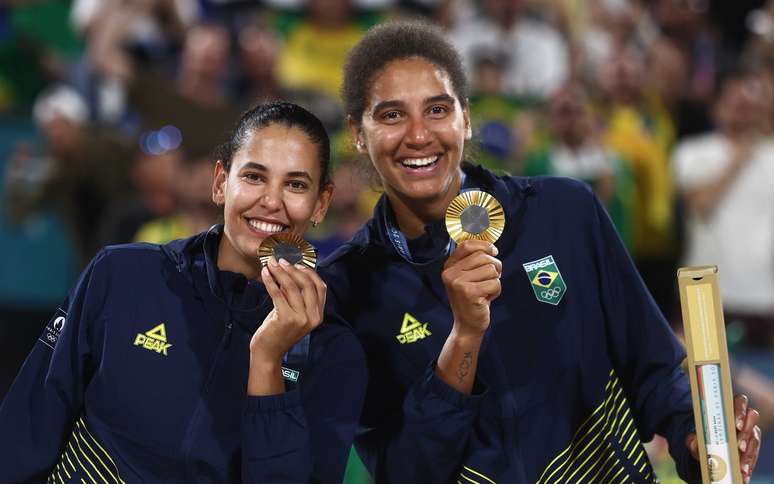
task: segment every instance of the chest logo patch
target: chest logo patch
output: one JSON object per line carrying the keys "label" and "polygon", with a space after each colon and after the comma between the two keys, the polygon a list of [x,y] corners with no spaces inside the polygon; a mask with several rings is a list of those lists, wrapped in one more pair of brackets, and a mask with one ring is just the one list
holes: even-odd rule
{"label": "chest logo patch", "polygon": [[173,345],[168,343],[165,327],[163,323],[143,333],[138,333],[133,344],[136,346],[140,346],[147,350],[154,351],[165,356],[168,356],[168,349]]}
{"label": "chest logo patch", "polygon": [[538,260],[522,264],[525,270],[535,295],[538,301],[553,305],[558,305],[566,292],[567,288],[557,265],[552,256],[549,255]]}
{"label": "chest logo patch", "polygon": [[406,344],[413,343],[433,334],[428,330],[428,323],[422,323],[409,313],[405,313],[401,327],[400,332],[396,337],[401,344]]}

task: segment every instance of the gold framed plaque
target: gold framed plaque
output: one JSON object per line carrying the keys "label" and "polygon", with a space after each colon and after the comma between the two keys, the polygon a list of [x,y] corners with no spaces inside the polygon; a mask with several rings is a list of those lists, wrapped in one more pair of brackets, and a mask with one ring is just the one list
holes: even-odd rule
{"label": "gold framed plaque", "polygon": [[706,484],[742,484],[734,414],[732,389],[724,320],[719,288],[719,274],[716,266],[681,268],[677,271],[688,358],[687,370],[689,374],[693,404],[693,408],[699,446],[702,480]]}

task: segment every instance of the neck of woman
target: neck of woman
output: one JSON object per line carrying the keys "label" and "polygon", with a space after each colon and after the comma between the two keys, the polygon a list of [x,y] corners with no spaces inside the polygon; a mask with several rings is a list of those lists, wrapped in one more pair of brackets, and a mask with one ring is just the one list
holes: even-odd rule
{"label": "neck of woman", "polygon": [[417,238],[425,232],[425,226],[434,221],[444,218],[447,208],[452,200],[457,196],[461,187],[461,176],[457,176],[449,185],[447,189],[429,198],[416,199],[394,192],[388,191],[387,196],[393,209],[398,226],[402,233],[409,239]]}
{"label": "neck of woman", "polygon": [[220,271],[227,271],[241,274],[250,279],[260,281],[260,263],[256,260],[254,264],[244,260],[234,248],[228,239],[228,235],[224,233],[221,238],[218,248],[217,262],[217,266]]}

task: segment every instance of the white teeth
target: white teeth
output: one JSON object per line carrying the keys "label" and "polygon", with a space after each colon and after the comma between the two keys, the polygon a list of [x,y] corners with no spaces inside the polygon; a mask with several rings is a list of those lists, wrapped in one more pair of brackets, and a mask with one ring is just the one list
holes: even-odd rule
{"label": "white teeth", "polygon": [[253,219],[248,221],[252,227],[260,231],[270,233],[276,233],[282,231],[284,227],[283,225],[270,223]]}
{"label": "white teeth", "polygon": [[412,167],[421,167],[429,165],[437,161],[439,157],[435,156],[436,157],[431,157],[415,159],[405,159],[401,162],[403,166]]}

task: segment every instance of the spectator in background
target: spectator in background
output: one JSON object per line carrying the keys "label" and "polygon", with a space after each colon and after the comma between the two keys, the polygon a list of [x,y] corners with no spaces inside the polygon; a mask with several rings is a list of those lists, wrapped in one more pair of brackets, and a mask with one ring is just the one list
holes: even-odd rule
{"label": "spectator in background", "polygon": [[619,233],[627,246],[631,249],[631,203],[633,181],[629,166],[601,139],[598,124],[591,107],[585,88],[578,82],[573,81],[564,85],[552,98],[548,109],[552,139],[549,144],[533,152],[527,158],[524,173],[528,176],[546,175],[570,177],[581,180],[589,184],[606,207]]}
{"label": "spectator in background", "polygon": [[321,226],[310,231],[310,240],[318,251],[318,258],[321,260],[333,252],[352,237],[357,230],[370,216],[373,204],[370,199],[365,172],[355,157],[347,157],[340,161],[333,174],[332,180],[336,190],[336,196],[332,198],[326,220]]}
{"label": "spectator in background", "polygon": [[718,38],[717,31],[709,24],[708,15],[709,1],[690,1],[656,0],[651,3],[652,17],[665,37],[681,52],[687,72],[685,92],[677,112],[677,127],[681,137],[706,131],[711,127],[707,108],[711,103],[715,90],[716,75],[730,62],[730,55],[726,47],[722,46]]}
{"label": "spectator in background", "polygon": [[[132,2],[137,5],[137,14],[131,18],[122,27],[125,31],[123,38],[126,47],[131,49],[135,56],[142,58],[165,72],[174,72],[177,62],[179,47],[187,29],[195,24],[200,14],[196,0],[137,0]],[[86,98],[91,110],[92,118],[113,125],[127,124],[125,91],[120,81],[114,78],[102,76],[92,68],[90,55],[86,55],[76,64],[73,75],[73,81]],[[93,40],[95,32],[99,31],[101,26],[112,14],[117,4],[115,0],[73,0],[70,15],[70,23],[90,44]]]}
{"label": "spectator in background", "polygon": [[707,22],[707,14],[708,2],[700,1],[654,0],[651,5],[651,10],[654,20],[663,34],[678,46],[687,55],[690,79],[690,93],[693,98],[700,101],[708,101],[712,98],[714,91],[715,77],[724,60],[716,36],[712,31]]}
{"label": "spectator in background", "polygon": [[87,108],[81,97],[71,88],[64,86],[55,86],[41,94],[35,104],[33,115],[45,138],[48,159],[45,180],[41,180],[44,193],[39,196],[52,199],[60,211],[78,246],[81,263],[85,264],[97,250],[99,241],[95,236],[95,230],[100,224],[105,213],[105,207],[113,201],[127,194],[126,178],[135,151],[132,143],[105,129],[87,123]]}
{"label": "spectator in background", "polygon": [[763,119],[772,115],[766,109],[770,105],[765,98],[770,95],[758,80],[748,74],[738,72],[730,74],[723,82],[713,109],[716,130],[683,141],[676,148],[673,159],[676,180],[687,206],[688,243],[684,260],[687,265],[717,264],[722,275],[720,282],[727,322],[740,321],[746,331],[746,341],[751,345],[774,349],[774,191],[771,184],[774,179],[774,140],[758,131]]}
{"label": "spectator in background", "polygon": [[335,132],[342,127],[341,120],[343,116],[338,97],[332,97],[314,87],[294,88],[280,84],[278,77],[278,57],[282,44],[276,33],[271,29],[259,23],[247,26],[241,29],[238,36],[239,60],[241,69],[238,87],[240,102],[248,105],[257,101],[279,99],[291,101],[315,113],[321,120],[329,132]]}
{"label": "spectator in background", "polygon": [[653,36],[657,34],[656,26],[653,25],[642,0],[586,0],[582,2],[575,0],[555,0],[551,2],[535,2],[551,6],[549,13],[556,20],[552,21],[563,33],[570,46],[573,77],[586,81],[591,79],[612,54],[617,44],[626,41],[634,42],[642,45],[648,45]]}
{"label": "spectator in background", "polygon": [[278,81],[276,73],[277,56],[281,43],[276,34],[269,28],[257,25],[248,25],[239,31],[237,44],[238,50],[238,60],[240,69],[237,89],[240,102],[249,102],[263,99],[267,100],[280,98],[283,94],[283,90]]}
{"label": "spectator in background", "polygon": [[181,142],[194,151],[209,150],[220,142],[226,129],[233,125],[240,111],[231,105],[226,98],[225,79],[229,57],[230,42],[228,33],[224,27],[215,24],[197,25],[186,31],[185,38],[176,79],[170,79],[135,61],[123,47],[129,25],[137,18],[145,14],[152,2],[144,4],[115,3],[104,7],[102,21],[95,26],[91,51],[93,61],[98,70],[107,77],[120,80],[127,87],[129,107],[140,115],[143,128],[148,132],[169,125],[176,127],[182,135]]}
{"label": "spectator in background", "polygon": [[[755,67],[754,77],[758,79],[767,90],[774,91],[774,0],[769,0],[763,8],[750,12],[747,22],[751,37],[742,56],[744,64]],[[763,130],[768,134],[774,134],[774,96],[764,96],[770,104],[766,109],[769,114],[763,119]]]}
{"label": "spectator in background", "polygon": [[356,20],[353,15],[351,0],[308,0],[306,13],[304,17],[295,21],[287,17],[287,25],[280,25],[280,29],[286,36],[278,57],[277,75],[281,85],[287,88],[318,91],[338,100],[342,79],[342,69],[346,55],[362,36],[365,29]]}
{"label": "spectator in background", "polygon": [[762,134],[770,135],[774,135],[774,65],[767,65],[755,70],[756,71],[752,78],[757,82],[761,88],[761,99],[759,99],[759,107],[764,113],[763,118],[760,122],[760,130]]}
{"label": "spectator in background", "polygon": [[646,60],[643,52],[632,45],[620,45],[598,75],[600,86],[606,97],[601,104],[599,114],[604,121],[603,141],[629,162],[634,181],[632,232],[633,255],[638,269],[662,311],[669,317],[675,312],[677,298],[675,276],[677,252],[675,246],[674,197],[668,156],[675,138],[675,130],[673,121],[659,98],[646,92]]}
{"label": "spectator in background", "polygon": [[474,71],[475,53],[483,47],[501,49],[508,57],[507,68],[504,80],[504,88],[507,93],[523,97],[547,98],[567,79],[569,67],[569,57],[565,41],[553,27],[542,22],[529,18],[525,11],[525,0],[483,0],[481,12],[474,19],[456,23],[449,33],[450,39],[461,54],[469,75]]}
{"label": "spectator in background", "polygon": [[774,0],[768,0],[761,8],[751,11],[748,15],[746,23],[750,36],[746,49],[745,56],[767,67],[774,65]]}
{"label": "spectator in background", "polygon": [[532,121],[531,114],[526,109],[526,104],[522,99],[507,93],[504,87],[505,77],[508,66],[508,55],[500,49],[488,47],[482,47],[474,53],[474,70],[472,74],[473,91],[470,97],[470,115],[475,131],[474,137],[478,150],[476,158],[477,162],[491,170],[506,171],[513,171],[516,167],[521,154],[530,138],[531,130],[525,134],[518,129],[523,126],[530,126],[534,124],[522,121]]}
{"label": "spectator in background", "polygon": [[209,156],[192,154],[186,154],[183,150],[182,162],[174,174],[172,179],[177,201],[177,208],[171,215],[154,219],[143,225],[134,237],[134,241],[162,244],[178,239],[187,237],[206,230],[221,218],[218,208],[212,204],[207,189],[212,185],[213,163]]}
{"label": "spectator in background", "polygon": [[670,40],[662,35],[650,45],[647,62],[647,85],[674,117],[678,125],[680,121],[678,117],[685,110],[685,106],[688,84],[688,71],[687,60],[682,51]]}
{"label": "spectator in background", "polygon": [[176,185],[176,180],[183,171],[180,148],[155,154],[141,150],[133,162],[128,176],[132,189],[132,195],[124,199],[114,200],[106,213],[99,237],[103,245],[111,245],[132,242],[142,226],[154,219],[171,216],[177,208],[178,199]]}
{"label": "spectator in background", "polygon": [[68,23],[69,1],[53,0],[18,1],[2,2],[0,9],[0,112],[25,115],[29,116],[29,110],[40,92],[51,82],[67,82],[72,63],[80,56],[83,50],[83,44]]}

